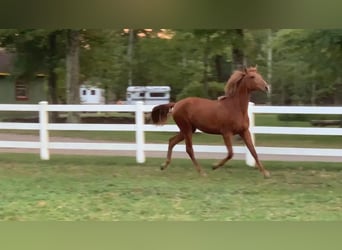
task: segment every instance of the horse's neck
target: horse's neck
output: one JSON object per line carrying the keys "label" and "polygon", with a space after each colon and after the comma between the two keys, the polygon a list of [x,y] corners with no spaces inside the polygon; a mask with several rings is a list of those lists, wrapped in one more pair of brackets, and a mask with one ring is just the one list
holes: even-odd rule
{"label": "horse's neck", "polygon": [[249,91],[245,88],[241,88],[237,91],[239,92],[234,96],[234,99],[235,105],[239,107],[241,111],[244,115],[247,115],[248,111],[248,107],[249,103],[250,95]]}

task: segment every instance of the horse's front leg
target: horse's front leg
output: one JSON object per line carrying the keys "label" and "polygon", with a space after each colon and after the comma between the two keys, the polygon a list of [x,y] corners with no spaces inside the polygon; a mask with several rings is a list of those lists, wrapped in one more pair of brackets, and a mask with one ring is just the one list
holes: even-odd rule
{"label": "horse's front leg", "polygon": [[244,141],[247,147],[254,158],[256,162],[257,166],[259,170],[260,171],[261,171],[265,178],[266,178],[270,177],[270,173],[265,169],[259,160],[254,146],[252,140],[251,135],[249,130],[246,130],[240,134],[241,137]]}
{"label": "horse's front leg", "polygon": [[232,139],[232,133],[228,132],[229,133],[224,133],[222,134],[224,141],[225,144],[227,148],[228,152],[227,157],[226,157],[217,163],[213,165],[212,169],[214,170],[222,166],[229,160],[233,157]]}

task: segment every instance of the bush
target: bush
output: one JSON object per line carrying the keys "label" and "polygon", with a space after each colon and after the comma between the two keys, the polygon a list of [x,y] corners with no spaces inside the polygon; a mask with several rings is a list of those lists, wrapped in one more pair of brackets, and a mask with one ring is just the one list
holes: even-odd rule
{"label": "bush", "polygon": [[183,99],[187,97],[204,97],[212,99],[217,99],[217,97],[223,95],[224,93],[224,85],[223,83],[215,82],[209,82],[208,85],[208,95],[207,97],[204,91],[203,83],[195,82],[193,82],[186,86],[177,96],[177,100]]}
{"label": "bush", "polygon": [[278,120],[283,121],[305,121],[309,122],[312,120],[337,120],[342,119],[342,116],[340,115],[333,115],[315,114],[279,114],[278,116]]}
{"label": "bush", "polygon": [[211,99],[217,99],[218,96],[220,96],[224,95],[224,88],[225,84],[218,82],[209,82],[208,89],[208,97]]}

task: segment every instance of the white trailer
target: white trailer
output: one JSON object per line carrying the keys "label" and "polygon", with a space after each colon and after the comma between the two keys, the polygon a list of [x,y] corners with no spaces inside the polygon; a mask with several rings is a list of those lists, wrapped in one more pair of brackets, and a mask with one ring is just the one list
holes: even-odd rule
{"label": "white trailer", "polygon": [[170,102],[170,94],[171,88],[168,86],[130,86],[127,88],[126,97],[126,103],[129,104],[134,104],[138,101],[143,101],[145,105],[146,104],[150,104],[154,105],[165,104]]}
{"label": "white trailer", "polygon": [[91,86],[81,85],[80,88],[80,103],[83,104],[105,104],[104,91],[103,89],[97,87]]}

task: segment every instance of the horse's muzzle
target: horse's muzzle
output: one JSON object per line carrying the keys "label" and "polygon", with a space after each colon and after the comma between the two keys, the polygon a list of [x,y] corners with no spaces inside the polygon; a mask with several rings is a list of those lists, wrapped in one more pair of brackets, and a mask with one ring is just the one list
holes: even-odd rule
{"label": "horse's muzzle", "polygon": [[265,87],[265,92],[269,93],[270,92],[270,88],[269,85],[266,84]]}

